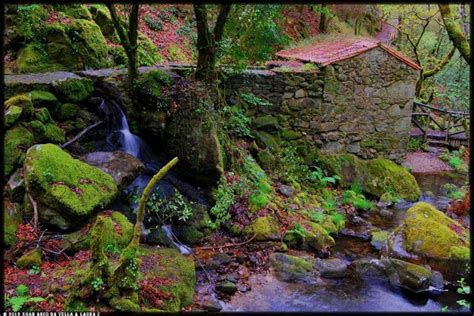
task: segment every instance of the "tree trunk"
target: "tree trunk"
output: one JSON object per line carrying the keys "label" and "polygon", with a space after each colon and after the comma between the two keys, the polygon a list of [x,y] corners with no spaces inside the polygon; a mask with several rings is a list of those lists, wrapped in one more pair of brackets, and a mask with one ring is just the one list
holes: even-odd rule
{"label": "tree trunk", "polygon": [[440,12],[445,26],[450,39],[461,54],[461,55],[467,63],[470,63],[471,55],[470,44],[462,30],[460,26],[455,22],[455,17],[450,8],[448,4],[439,4]]}
{"label": "tree trunk", "polygon": [[320,22],[319,29],[319,33],[327,33],[328,27],[328,20],[326,12],[327,12],[327,5],[325,4],[321,4]]}

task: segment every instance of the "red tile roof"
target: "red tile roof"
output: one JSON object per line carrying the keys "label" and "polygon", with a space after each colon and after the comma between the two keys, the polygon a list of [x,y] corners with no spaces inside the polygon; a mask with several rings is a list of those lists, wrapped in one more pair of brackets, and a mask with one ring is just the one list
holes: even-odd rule
{"label": "red tile roof", "polygon": [[335,62],[353,57],[376,47],[380,47],[396,58],[400,60],[409,66],[417,70],[421,70],[421,67],[397,51],[374,39],[348,38],[339,38],[337,39],[327,40],[315,43],[308,46],[300,47],[281,51],[276,53],[276,56],[289,59],[294,59],[309,62],[311,62],[325,66]]}

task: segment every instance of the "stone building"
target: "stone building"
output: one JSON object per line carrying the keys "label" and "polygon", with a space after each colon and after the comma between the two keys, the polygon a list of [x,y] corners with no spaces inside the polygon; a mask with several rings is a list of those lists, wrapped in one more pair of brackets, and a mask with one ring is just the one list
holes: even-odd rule
{"label": "stone building", "polygon": [[251,92],[259,97],[270,101],[273,105],[254,108],[249,113],[255,121],[277,120],[280,130],[273,135],[288,140],[304,139],[317,144],[324,152],[349,152],[368,159],[380,156],[401,162],[406,152],[406,146],[410,136],[412,104],[415,94],[415,88],[421,67],[391,48],[373,39],[353,38],[319,41],[313,45],[281,51],[277,55],[283,60],[269,63],[266,70],[250,70],[230,78],[225,87],[229,93]]}

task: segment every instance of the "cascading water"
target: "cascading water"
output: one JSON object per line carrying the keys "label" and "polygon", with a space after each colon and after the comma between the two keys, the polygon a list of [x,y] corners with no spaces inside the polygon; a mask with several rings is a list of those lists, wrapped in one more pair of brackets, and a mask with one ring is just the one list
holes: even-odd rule
{"label": "cascading water", "polygon": [[112,110],[103,99],[100,106],[102,111],[106,114],[108,120],[112,122],[113,127],[115,130],[108,136],[107,140],[111,145],[112,141],[111,140],[117,132],[119,134],[118,141],[119,141],[120,149],[132,155],[137,158],[140,158],[140,154],[143,142],[139,137],[130,132],[128,122],[126,117],[119,105],[115,101],[111,100],[110,102],[113,106]]}
{"label": "cascading water", "polygon": [[[146,173],[153,174],[157,172],[163,165],[143,140],[130,131],[127,118],[118,103],[113,100],[106,101],[102,99],[100,106],[101,111],[105,114],[105,120],[108,124],[110,132],[106,139],[109,146],[108,150],[120,150],[128,153],[141,160],[146,167]],[[169,174],[154,188],[153,192],[160,192],[163,197],[171,196],[175,190],[173,186],[178,184],[189,189],[186,185],[174,177]],[[192,253],[190,248],[179,242],[173,233],[171,225],[164,225],[160,227],[169,240],[170,244],[177,248],[182,254],[189,255]],[[135,190],[140,194],[152,177],[148,175],[141,175],[135,179],[133,183],[124,192],[129,193]],[[133,203],[130,205],[135,213],[139,203]],[[187,190],[190,195],[200,197],[192,190]],[[146,227],[142,227],[143,232],[147,231]]]}

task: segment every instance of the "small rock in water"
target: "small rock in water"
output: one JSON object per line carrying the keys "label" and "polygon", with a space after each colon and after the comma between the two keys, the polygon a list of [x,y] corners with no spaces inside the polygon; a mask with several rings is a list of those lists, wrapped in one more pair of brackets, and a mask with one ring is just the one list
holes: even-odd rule
{"label": "small rock in water", "polygon": [[379,212],[380,216],[385,217],[391,217],[393,216],[393,212],[387,209],[381,209]]}
{"label": "small rock in water", "polygon": [[284,195],[288,197],[290,197],[292,196],[294,192],[293,188],[287,185],[281,184],[279,187],[279,192]]}
{"label": "small rock in water", "polygon": [[444,280],[443,276],[439,271],[433,270],[432,271],[431,286],[432,286],[438,290],[440,290],[444,289]]}
{"label": "small rock in water", "polygon": [[386,231],[376,231],[371,233],[371,244],[375,249],[380,250],[384,244],[388,237],[389,233]]}
{"label": "small rock in water", "polygon": [[431,191],[425,191],[424,194],[425,197],[434,197],[434,193]]}
{"label": "small rock in water", "polygon": [[232,257],[224,253],[216,253],[208,264],[209,267],[214,268],[218,268],[219,266],[226,265],[232,261]]}
{"label": "small rock in water", "polygon": [[315,265],[316,269],[320,272],[321,277],[330,278],[336,278],[345,277],[348,263],[340,259],[323,259],[317,258]]}
{"label": "small rock in water", "polygon": [[216,290],[222,293],[230,295],[234,294],[237,290],[237,285],[229,281],[225,281],[218,283],[216,286]]}
{"label": "small rock in water", "polygon": [[207,295],[203,297],[203,300],[201,306],[203,309],[209,312],[218,312],[222,310],[222,307],[218,299],[211,295]]}

